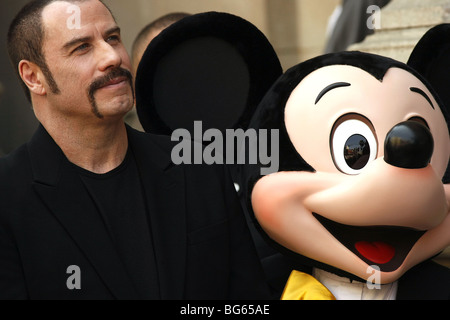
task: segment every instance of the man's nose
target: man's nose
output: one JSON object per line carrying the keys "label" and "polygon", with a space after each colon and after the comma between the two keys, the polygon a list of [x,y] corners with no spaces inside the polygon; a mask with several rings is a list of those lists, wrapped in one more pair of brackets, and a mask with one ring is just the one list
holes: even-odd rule
{"label": "man's nose", "polygon": [[433,153],[434,145],[434,141],[430,131],[427,127],[416,121],[406,121],[398,124],[392,128],[386,136],[384,148],[384,160],[389,164],[400,168],[417,169],[426,167],[430,162]]}
{"label": "man's nose", "polygon": [[115,49],[115,48],[106,42],[103,42],[99,49],[98,59],[99,63],[99,68],[102,72],[110,68],[114,68],[119,67],[122,63],[122,59],[120,55]]}

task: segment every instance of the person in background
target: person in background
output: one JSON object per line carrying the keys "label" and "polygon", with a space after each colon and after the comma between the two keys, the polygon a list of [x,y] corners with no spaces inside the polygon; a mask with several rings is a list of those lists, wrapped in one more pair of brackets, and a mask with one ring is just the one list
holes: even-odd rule
{"label": "person in background", "polygon": [[134,74],[135,76],[140,61],[146,49],[149,44],[160,32],[174,23],[186,17],[190,16],[190,13],[179,12],[175,12],[164,15],[146,25],[138,34],[135,39],[132,46],[132,52],[131,56],[133,67]]}
{"label": "person in background", "polygon": [[[182,12],[174,12],[162,16],[153,21],[148,24],[139,32],[134,41],[132,47],[131,58],[133,69],[133,75],[136,76],[137,70],[141,59],[147,47],[152,40],[163,30],[172,24],[190,15],[190,14]],[[140,123],[137,114],[135,106],[125,117],[125,122],[137,130],[144,131]]]}

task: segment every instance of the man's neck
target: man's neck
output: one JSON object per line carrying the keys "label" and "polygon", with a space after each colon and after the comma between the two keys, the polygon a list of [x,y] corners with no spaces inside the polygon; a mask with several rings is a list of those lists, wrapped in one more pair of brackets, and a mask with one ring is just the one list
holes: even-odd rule
{"label": "man's neck", "polygon": [[61,149],[70,162],[84,169],[98,174],[102,174],[111,171],[120,165],[124,159],[126,155],[128,147],[128,141],[126,127],[123,121],[119,121],[113,123],[94,125],[89,125],[77,123],[75,124],[65,123],[62,127],[55,124],[43,124],[46,129]]}

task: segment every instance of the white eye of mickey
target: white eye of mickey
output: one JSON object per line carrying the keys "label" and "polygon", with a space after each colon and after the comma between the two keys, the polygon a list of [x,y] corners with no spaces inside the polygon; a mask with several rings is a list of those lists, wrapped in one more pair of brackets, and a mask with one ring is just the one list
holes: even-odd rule
{"label": "white eye of mickey", "polygon": [[332,153],[333,159],[337,168],[344,173],[349,174],[359,174],[364,167],[370,162],[376,158],[377,150],[377,141],[373,132],[367,124],[357,119],[350,119],[341,123],[334,131],[331,141]]}

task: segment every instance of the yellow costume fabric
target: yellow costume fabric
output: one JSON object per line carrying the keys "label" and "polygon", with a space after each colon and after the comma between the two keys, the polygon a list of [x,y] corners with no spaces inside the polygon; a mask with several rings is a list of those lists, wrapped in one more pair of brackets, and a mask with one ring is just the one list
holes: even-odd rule
{"label": "yellow costume fabric", "polygon": [[291,273],[280,300],[337,300],[330,291],[316,279],[312,276],[308,274],[294,270]]}

